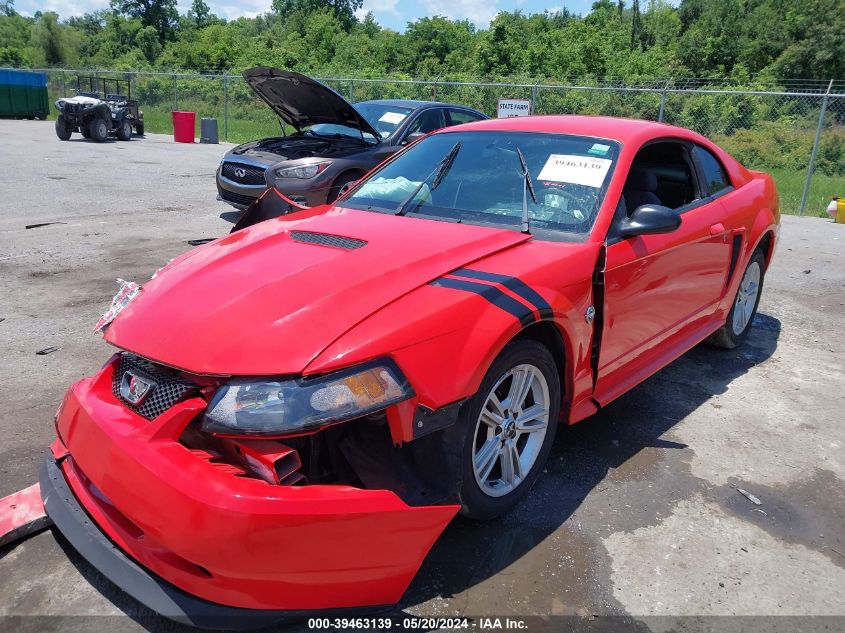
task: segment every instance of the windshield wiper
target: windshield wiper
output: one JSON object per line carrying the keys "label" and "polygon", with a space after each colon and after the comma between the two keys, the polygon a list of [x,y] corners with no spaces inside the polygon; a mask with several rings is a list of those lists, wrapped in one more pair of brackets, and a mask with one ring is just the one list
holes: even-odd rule
{"label": "windshield wiper", "polygon": [[522,233],[530,234],[529,216],[528,207],[528,193],[530,192],[531,197],[535,205],[537,204],[537,199],[534,187],[525,158],[521,150],[517,146],[516,150],[523,173],[523,191],[522,214]]}
{"label": "windshield wiper", "polygon": [[461,147],[461,143],[459,140],[438,164],[435,168],[414,190],[407,198],[403,200],[397,208],[395,215],[404,216],[408,211],[407,207],[415,198],[427,182],[433,178],[433,181],[429,191],[434,191],[439,185],[445,177],[452,165]]}

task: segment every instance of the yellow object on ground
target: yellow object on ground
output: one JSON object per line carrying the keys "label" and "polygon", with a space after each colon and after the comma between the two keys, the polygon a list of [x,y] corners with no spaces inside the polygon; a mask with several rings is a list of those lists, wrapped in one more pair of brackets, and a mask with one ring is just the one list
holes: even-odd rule
{"label": "yellow object on ground", "polygon": [[835,222],[845,224],[845,197],[833,197],[827,208],[827,213],[833,218]]}

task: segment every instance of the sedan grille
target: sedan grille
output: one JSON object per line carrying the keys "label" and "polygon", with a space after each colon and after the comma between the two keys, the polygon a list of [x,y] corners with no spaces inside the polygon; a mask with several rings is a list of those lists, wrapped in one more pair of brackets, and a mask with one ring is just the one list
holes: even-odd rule
{"label": "sedan grille", "polygon": [[[113,392],[116,398],[133,411],[150,420],[156,418],[187,395],[196,393],[198,389],[197,385],[181,378],[172,370],[135,355],[127,353],[122,353],[113,378]],[[131,369],[139,370],[154,380],[156,384],[148,396],[137,406],[127,401],[121,394],[120,386],[125,373]]]}
{"label": "sedan grille", "polygon": [[249,164],[225,161],[223,164],[221,173],[223,177],[245,185],[265,185],[265,169]]}
{"label": "sedan grille", "polygon": [[246,207],[252,204],[258,198],[251,196],[237,193],[221,188],[220,187],[219,192],[222,199],[228,202]]}

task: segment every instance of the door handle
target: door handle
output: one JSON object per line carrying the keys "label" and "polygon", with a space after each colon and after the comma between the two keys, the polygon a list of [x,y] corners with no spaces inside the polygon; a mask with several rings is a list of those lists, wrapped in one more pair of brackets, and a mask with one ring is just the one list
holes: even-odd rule
{"label": "door handle", "polygon": [[717,223],[710,226],[710,235],[715,236],[721,234],[725,232],[725,226],[721,223]]}

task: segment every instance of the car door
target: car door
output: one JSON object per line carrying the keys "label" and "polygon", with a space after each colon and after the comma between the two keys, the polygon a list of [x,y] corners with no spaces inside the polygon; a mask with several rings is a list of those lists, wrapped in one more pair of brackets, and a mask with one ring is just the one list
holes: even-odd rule
{"label": "car door", "polygon": [[438,130],[446,126],[445,109],[440,107],[431,107],[423,110],[417,114],[408,125],[403,136],[403,141],[407,139],[410,134],[418,133],[425,134]]}
{"label": "car door", "polygon": [[[607,242],[604,281],[604,309],[595,397],[601,404],[605,404],[696,344],[711,326],[713,317],[723,292],[730,259],[730,249],[721,201],[711,196],[698,168],[691,144],[678,140],[660,141],[667,146],[665,154],[677,156],[673,164],[649,164],[647,168],[655,171],[658,183],[651,200],[674,197],[681,205],[674,208],[681,216],[681,227],[670,233],[620,238],[611,233]],[[688,197],[677,197],[678,183],[683,177],[672,174],[682,169],[690,179]],[[619,222],[634,209],[626,209],[624,194],[615,222]],[[626,192],[638,163],[636,158],[626,181]]]}

